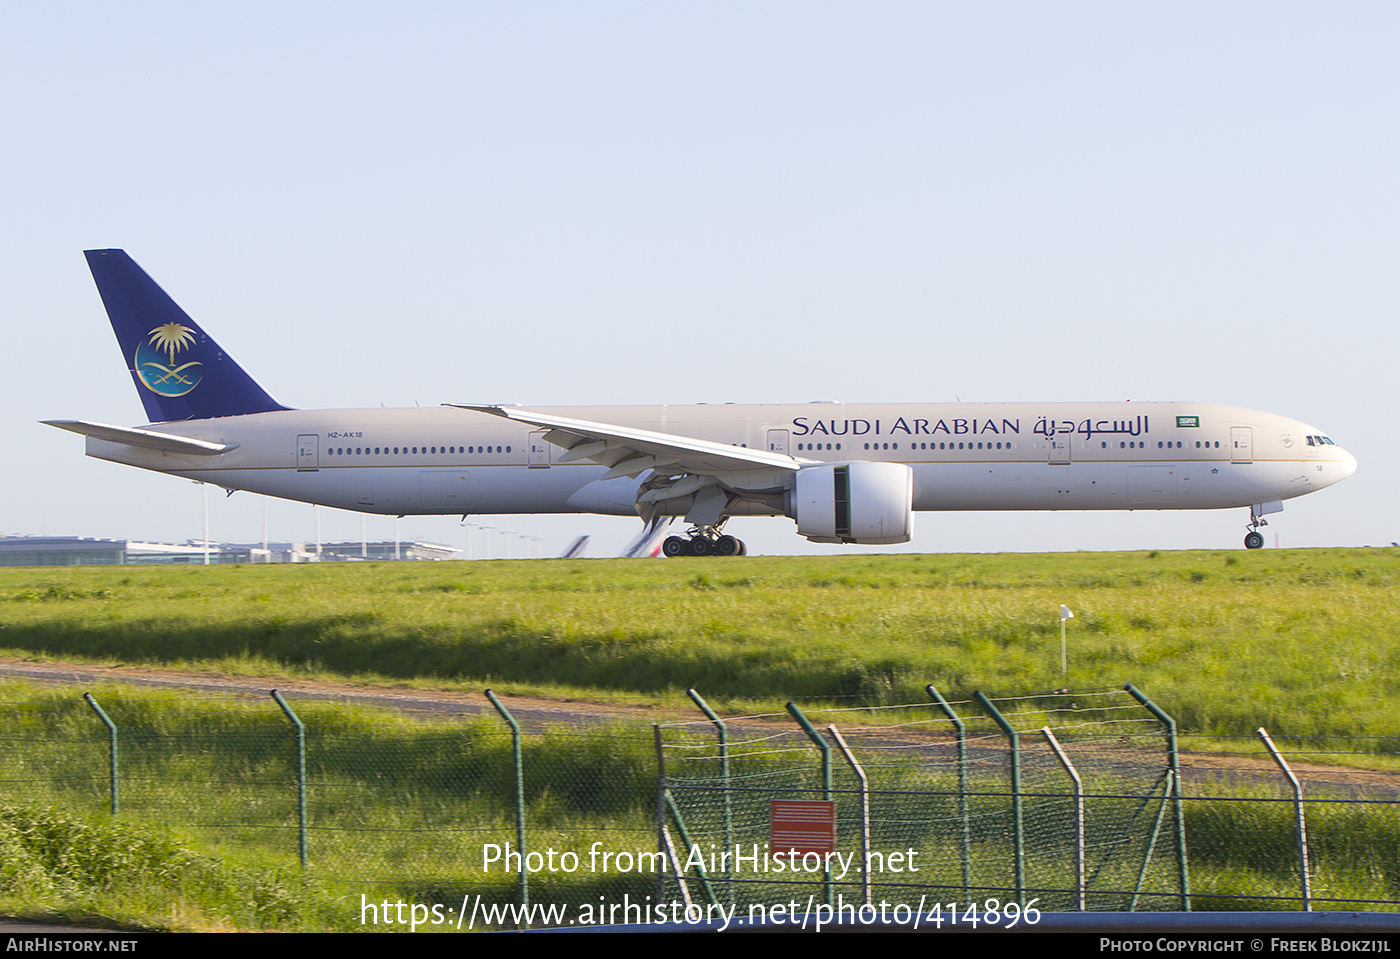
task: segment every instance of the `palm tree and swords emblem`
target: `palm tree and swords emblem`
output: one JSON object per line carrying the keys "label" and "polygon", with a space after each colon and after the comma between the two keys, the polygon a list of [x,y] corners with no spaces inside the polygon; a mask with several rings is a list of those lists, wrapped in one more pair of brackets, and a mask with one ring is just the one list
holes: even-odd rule
{"label": "palm tree and swords emblem", "polygon": [[[180,396],[192,391],[202,378],[202,374],[194,369],[203,365],[201,361],[190,361],[176,366],[176,354],[194,345],[196,339],[195,330],[178,323],[170,322],[149,331],[147,340],[139,343],[134,359],[138,376],[145,385],[153,391],[166,396]],[[166,358],[166,363],[160,362],[160,358]]]}

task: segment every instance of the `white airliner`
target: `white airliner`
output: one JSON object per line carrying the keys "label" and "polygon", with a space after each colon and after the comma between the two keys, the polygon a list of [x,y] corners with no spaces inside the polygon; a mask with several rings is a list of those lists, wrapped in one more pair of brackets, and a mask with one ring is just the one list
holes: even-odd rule
{"label": "white airliner", "polygon": [[1260,548],[1266,515],[1282,510],[1282,501],[1330,486],[1355,472],[1356,460],[1322,431],[1297,420],[1247,409],[1188,402],[724,405],[538,408],[445,405],[438,408],[295,410],[277,404],[122,250],[95,250],[86,257],[150,422],[136,429],[71,419],[45,422],[86,436],[86,455],[213,484],[347,510],[385,514],[600,513],[639,516],[650,525],[678,515],[691,525],[688,535],[667,538],[665,555],[742,555],[744,543],[721,532],[730,515],[774,515],[795,519],[798,533],[818,543],[898,544],[911,540],[914,512],[952,510],[1250,509],[1246,548]]}

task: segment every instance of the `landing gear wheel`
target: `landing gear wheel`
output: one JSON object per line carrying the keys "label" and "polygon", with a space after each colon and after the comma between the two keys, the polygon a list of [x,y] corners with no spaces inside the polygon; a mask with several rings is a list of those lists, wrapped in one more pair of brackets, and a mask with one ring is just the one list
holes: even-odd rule
{"label": "landing gear wheel", "polygon": [[1246,536],[1244,542],[1246,549],[1252,550],[1261,548],[1264,543],[1264,537],[1257,531],[1250,531]]}
{"label": "landing gear wheel", "polygon": [[725,557],[747,555],[747,549],[743,541],[720,532],[723,522],[723,518],[718,525],[696,525],[691,527],[685,536],[669,536],[662,542],[661,553],[667,557],[677,557],[690,556],[698,557],[713,556]]}

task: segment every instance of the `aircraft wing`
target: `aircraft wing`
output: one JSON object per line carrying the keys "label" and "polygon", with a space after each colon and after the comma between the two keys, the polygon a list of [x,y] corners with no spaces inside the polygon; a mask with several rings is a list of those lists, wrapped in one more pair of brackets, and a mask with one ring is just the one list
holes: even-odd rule
{"label": "aircraft wing", "polygon": [[650,469],[662,472],[711,475],[764,470],[795,472],[812,461],[777,453],[670,434],[569,418],[505,407],[445,404],[459,408],[489,414],[548,429],[545,440],[566,450],[555,462],[564,463],[586,459],[608,467],[610,471],[602,478],[635,477]]}
{"label": "aircraft wing", "polygon": [[233,443],[228,444],[211,442],[148,430],[115,426],[78,420],[49,420],[41,423],[114,443],[172,453],[203,455],[213,455],[228,452],[237,448],[239,444]]}

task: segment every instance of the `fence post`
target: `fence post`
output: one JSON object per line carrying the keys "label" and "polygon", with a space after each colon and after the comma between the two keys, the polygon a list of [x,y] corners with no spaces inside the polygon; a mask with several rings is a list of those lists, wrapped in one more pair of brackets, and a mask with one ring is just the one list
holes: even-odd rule
{"label": "fence post", "polygon": [[960,804],[963,887],[963,898],[967,899],[970,894],[971,882],[971,866],[970,809],[968,791],[968,771],[966,730],[965,725],[942,695],[931,683],[924,687],[955,727],[957,738],[958,769]]}
{"label": "fence post", "polygon": [[[657,848],[658,852],[668,854],[677,870],[677,880],[684,891],[684,878],[679,868],[679,864],[674,862],[674,851],[670,849],[670,845],[665,825],[667,789],[667,781],[665,755],[661,725],[652,723],[658,771],[656,806]],[[662,871],[658,869],[656,883],[656,901],[661,902],[664,898],[664,882]]]}
{"label": "fence post", "polygon": [[1174,800],[1180,882],[1182,891],[1182,911],[1191,912],[1191,903],[1182,789],[1177,732],[1175,721],[1132,684],[1128,683],[1123,688],[1164,724],[1167,730],[1172,796]]}
{"label": "fence post", "polygon": [[[679,808],[668,790],[665,794],[666,807],[670,810],[687,853],[687,862],[691,853],[698,846],[692,839],[687,825]],[[666,840],[667,849],[673,864],[688,907],[691,903],[685,881],[685,872],[684,867],[669,840],[669,835],[663,832],[663,836]],[[697,871],[707,898],[711,904],[718,905],[719,901],[704,865],[703,860],[697,864]]]}
{"label": "fence post", "polygon": [[[822,756],[823,800],[832,801],[832,770],[830,746],[792,700],[786,704],[786,709],[818,747]],[[834,905],[834,890],[829,857],[824,870],[824,887],[828,906]]]}
{"label": "fence post", "polygon": [[1025,906],[1025,871],[1024,838],[1019,741],[1019,735],[986,695],[977,689],[973,694],[976,701],[1000,727],[1009,739],[1013,806],[1014,862],[1016,891],[1019,905]]}
{"label": "fence post", "polygon": [[520,865],[519,883],[520,887],[522,924],[526,929],[530,926],[524,917],[528,917],[528,871],[526,867],[526,835],[523,784],[523,759],[520,728],[517,722],[489,687],[484,692],[490,702],[507,723],[512,731],[517,829],[517,842],[519,847]]}
{"label": "fence post", "polygon": [[834,724],[829,724],[827,728],[842,754],[860,780],[861,820],[862,884],[865,905],[871,904],[871,890],[870,867],[871,860],[870,839],[870,808],[868,779],[865,772]]}
{"label": "fence post", "polygon": [[1075,798],[1076,844],[1076,884],[1080,912],[1086,911],[1085,866],[1086,851],[1085,846],[1085,811],[1082,779],[1050,728],[1046,725],[1041,731],[1049,743],[1056,757],[1073,781]]}
{"label": "fence post", "polygon": [[113,816],[117,815],[119,811],[118,760],[118,731],[116,726],[90,693],[84,693],[83,698],[108,728],[109,742],[109,783],[110,811]]}
{"label": "fence post", "polygon": [[[733,834],[731,783],[726,725],[694,688],[687,688],[687,694],[697,706],[717,728],[721,766],[721,772],[723,795],[723,850],[732,852],[736,850]],[[726,866],[725,875],[729,893],[730,904],[733,905],[735,898],[732,857],[725,857]]]}
{"label": "fence post", "polygon": [[1161,832],[1161,825],[1164,818],[1167,806],[1173,794],[1173,775],[1169,770],[1162,780],[1162,800],[1147,843],[1129,907],[1129,912],[1137,912],[1137,905],[1147,878],[1150,863],[1155,851],[1157,840]]}
{"label": "fence post", "polygon": [[277,690],[273,689],[271,695],[294,726],[296,735],[299,825],[299,855],[301,864],[304,869],[308,862],[308,840],[305,753],[305,730],[302,722]]}
{"label": "fence post", "polygon": [[1305,911],[1312,911],[1307,837],[1301,785],[1288,764],[1277,748],[1264,728],[1260,727],[1257,732],[1276,763],[1290,781],[1294,794],[1294,799],[1298,849],[1301,874],[1301,893]]}

